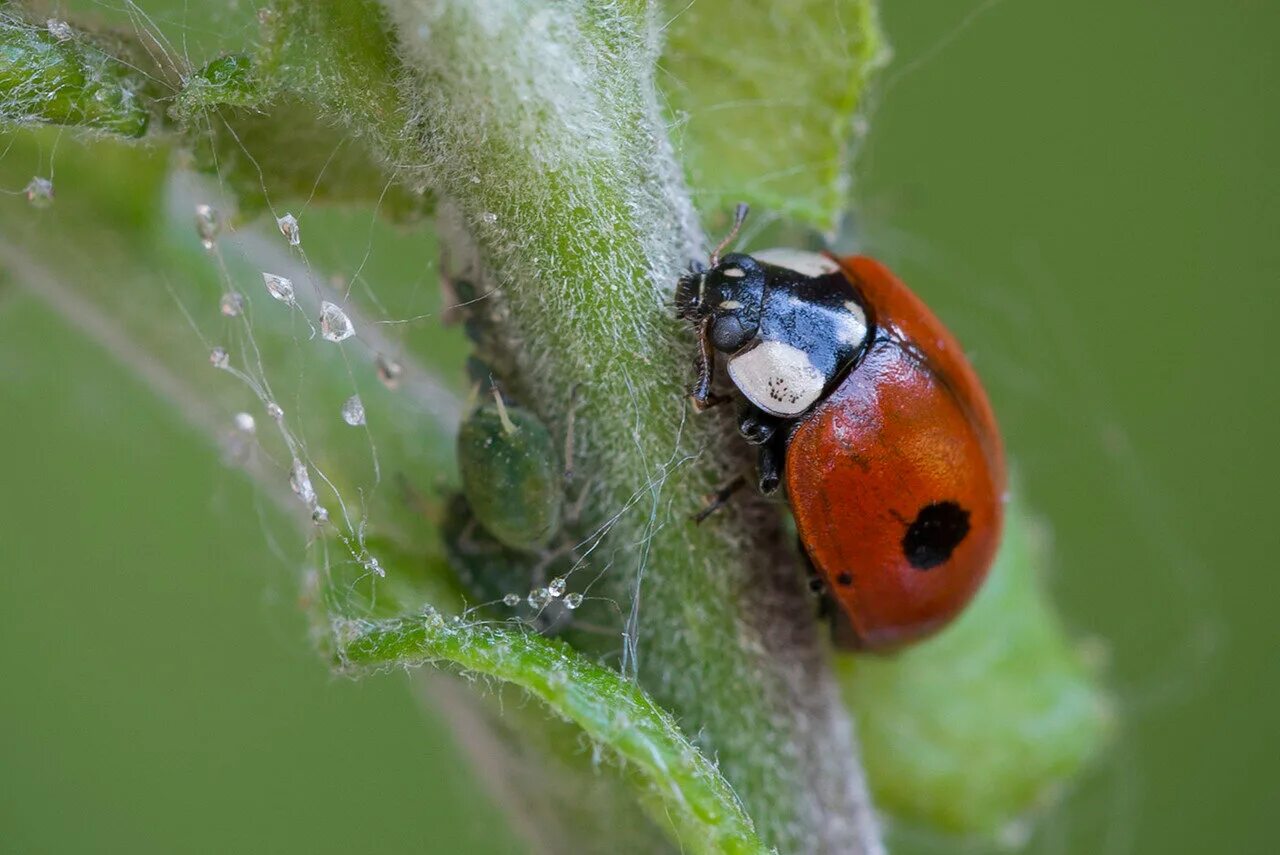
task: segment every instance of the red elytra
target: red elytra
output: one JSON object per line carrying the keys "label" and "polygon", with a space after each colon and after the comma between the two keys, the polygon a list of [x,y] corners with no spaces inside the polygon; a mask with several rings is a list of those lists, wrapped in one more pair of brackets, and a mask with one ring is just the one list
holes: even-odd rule
{"label": "red elytra", "polygon": [[793,426],[785,456],[785,486],[803,547],[848,619],[857,648],[889,651],[935,632],[955,617],[978,591],[995,556],[1001,535],[1006,472],[1001,440],[987,395],[958,343],[926,305],[883,265],[868,257],[833,258],[860,296],[875,334],[847,376]]}

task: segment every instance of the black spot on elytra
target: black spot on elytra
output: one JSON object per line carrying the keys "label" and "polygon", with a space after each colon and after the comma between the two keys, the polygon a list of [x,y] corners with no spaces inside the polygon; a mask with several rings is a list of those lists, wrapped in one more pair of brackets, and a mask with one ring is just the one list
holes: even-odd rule
{"label": "black spot on elytra", "polygon": [[903,553],[913,568],[920,570],[929,570],[947,561],[957,546],[964,540],[970,529],[969,512],[953,501],[940,501],[924,506],[910,525],[902,541]]}
{"label": "black spot on elytra", "polygon": [[842,586],[848,586],[852,584],[853,578],[851,574],[847,572],[841,572],[836,577],[836,582]]}

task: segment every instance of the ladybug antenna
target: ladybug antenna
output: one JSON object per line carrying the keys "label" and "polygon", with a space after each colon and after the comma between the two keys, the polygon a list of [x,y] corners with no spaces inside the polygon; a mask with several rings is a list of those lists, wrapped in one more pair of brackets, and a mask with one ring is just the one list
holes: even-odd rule
{"label": "ladybug antenna", "polygon": [[712,252],[710,256],[710,264],[713,268],[718,264],[721,252],[736,238],[749,212],[749,206],[745,203],[738,203],[735,209],[734,221],[731,230]]}

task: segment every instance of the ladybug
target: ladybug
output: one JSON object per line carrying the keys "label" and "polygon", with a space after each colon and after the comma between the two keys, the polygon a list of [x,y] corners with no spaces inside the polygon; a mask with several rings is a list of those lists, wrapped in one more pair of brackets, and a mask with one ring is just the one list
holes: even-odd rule
{"label": "ladybug", "polygon": [[[725,400],[711,391],[716,353],[724,354],[728,376],[742,399],[738,430],[748,442],[758,446],[759,488],[768,495],[784,485],[802,547],[827,598],[838,605],[836,641],[843,647],[888,652],[936,632],[959,614],[980,587],[995,556],[1001,533],[1006,474],[1002,444],[990,402],[957,341],[920,299],[878,261],[862,256],[845,257],[786,249],[719,257],[745,219],[746,207],[740,205],[732,232],[711,255],[709,266],[695,262],[677,284],[677,315],[695,325],[699,345],[692,399],[699,411]],[[728,499],[732,484],[703,515]]]}

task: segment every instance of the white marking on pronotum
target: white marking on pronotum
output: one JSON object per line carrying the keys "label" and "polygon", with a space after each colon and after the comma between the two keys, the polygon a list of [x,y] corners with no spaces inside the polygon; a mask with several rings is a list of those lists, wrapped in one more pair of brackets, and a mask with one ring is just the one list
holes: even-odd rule
{"label": "white marking on pronotum", "polygon": [[754,256],[758,261],[792,270],[804,276],[817,277],[837,272],[840,268],[833,260],[823,254],[788,248],[776,248],[755,253]]}
{"label": "white marking on pronotum", "polygon": [[801,414],[819,398],[825,385],[824,375],[812,363],[809,357],[804,351],[780,341],[765,341],[753,348],[732,358],[728,363],[728,372],[735,385],[755,406],[772,415],[790,417]]}
{"label": "white marking on pronotum", "polygon": [[738,267],[730,267],[722,270],[722,275],[729,278],[743,278],[745,275],[745,271]]}
{"label": "white marking on pronotum", "polygon": [[838,324],[837,335],[845,343],[854,347],[860,346],[866,337],[868,331],[865,310],[855,302],[847,300],[843,305],[849,314],[837,314]]}
{"label": "white marking on pronotum", "polygon": [[719,308],[727,310],[734,310],[742,308],[743,304],[736,300],[725,300],[718,304]]}

